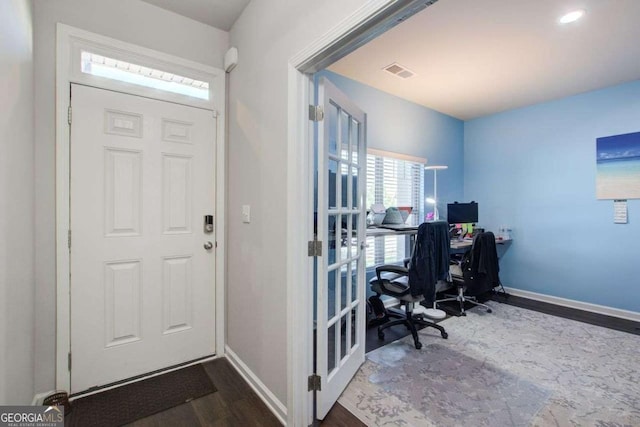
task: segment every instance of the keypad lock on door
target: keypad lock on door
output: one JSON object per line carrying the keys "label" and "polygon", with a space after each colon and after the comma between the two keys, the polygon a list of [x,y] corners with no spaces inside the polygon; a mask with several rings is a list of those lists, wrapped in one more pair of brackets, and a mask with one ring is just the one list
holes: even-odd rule
{"label": "keypad lock on door", "polygon": [[207,233],[213,233],[214,229],[214,219],[213,215],[205,215],[204,218],[204,232]]}

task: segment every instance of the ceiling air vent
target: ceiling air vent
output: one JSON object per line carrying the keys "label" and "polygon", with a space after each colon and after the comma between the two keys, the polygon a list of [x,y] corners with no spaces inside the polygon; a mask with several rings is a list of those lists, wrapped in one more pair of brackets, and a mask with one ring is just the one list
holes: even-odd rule
{"label": "ceiling air vent", "polygon": [[397,63],[393,63],[383,68],[383,70],[388,72],[398,77],[405,79],[409,78],[415,75],[416,74],[405,67]]}

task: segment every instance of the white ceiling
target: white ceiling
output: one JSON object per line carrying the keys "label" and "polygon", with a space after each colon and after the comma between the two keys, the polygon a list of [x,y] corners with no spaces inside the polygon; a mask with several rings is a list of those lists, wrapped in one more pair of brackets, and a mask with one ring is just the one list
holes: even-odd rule
{"label": "white ceiling", "polygon": [[[381,90],[464,120],[563,97],[634,80],[640,79],[640,0],[442,0],[387,32],[329,67],[332,71]],[[381,69],[395,61],[417,74],[406,81]],[[588,10],[584,18],[571,24],[559,25],[558,18],[569,11],[582,8]]]}
{"label": "white ceiling", "polygon": [[142,0],[162,8],[187,17],[222,30],[229,31],[250,0]]}

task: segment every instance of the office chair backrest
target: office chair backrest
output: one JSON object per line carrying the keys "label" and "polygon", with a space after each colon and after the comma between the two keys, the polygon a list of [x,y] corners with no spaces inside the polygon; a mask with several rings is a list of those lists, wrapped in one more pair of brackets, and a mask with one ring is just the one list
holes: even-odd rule
{"label": "office chair backrest", "polygon": [[465,253],[461,265],[467,294],[471,295],[478,295],[489,291],[495,287],[500,285],[499,272],[499,266],[495,239],[495,235],[491,232],[486,232],[478,234],[474,237],[473,244],[470,250]]}
{"label": "office chair backrest", "polygon": [[449,250],[450,242],[448,228],[448,223],[444,221],[437,221],[433,222],[425,222],[419,226],[409,268],[409,281],[411,288],[411,294],[415,296],[424,295],[426,305],[432,304],[435,299],[435,290],[437,281],[446,279],[449,271]]}

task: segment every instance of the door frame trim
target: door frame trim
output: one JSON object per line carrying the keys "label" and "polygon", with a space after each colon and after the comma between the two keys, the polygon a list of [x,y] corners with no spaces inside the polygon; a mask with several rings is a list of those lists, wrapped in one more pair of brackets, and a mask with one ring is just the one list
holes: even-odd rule
{"label": "door frame trim", "polygon": [[[58,22],[56,46],[56,141],[55,145],[56,181],[56,389],[70,391],[70,372],[68,368],[68,355],[71,349],[70,298],[70,254],[68,246],[68,233],[70,222],[70,127],[68,123],[68,109],[70,105],[70,88],[72,83],[77,83],[207,109],[217,114],[216,135],[216,223],[215,323],[215,347],[217,356],[223,354],[226,340],[225,331],[226,223],[226,111],[225,72],[220,69],[69,26]],[[76,68],[73,56],[77,53],[77,46],[85,46],[111,50],[118,53],[118,57],[136,63],[161,64],[171,70],[186,76],[196,75],[209,82],[214,98],[209,101],[205,101],[160,93],[157,91],[133,87],[129,85],[80,73]]]}
{"label": "door frame trim", "polygon": [[287,354],[287,425],[311,425],[313,421],[313,396],[308,390],[308,376],[313,373],[313,286],[300,286],[301,283],[313,284],[313,261],[307,254],[307,241],[313,240],[314,192],[313,148],[314,134],[308,115],[308,105],[314,102],[313,73],[328,66],[438,0],[369,0],[336,26],[288,60],[288,85],[287,194],[287,226],[289,231],[287,245],[287,323],[288,327]]}

